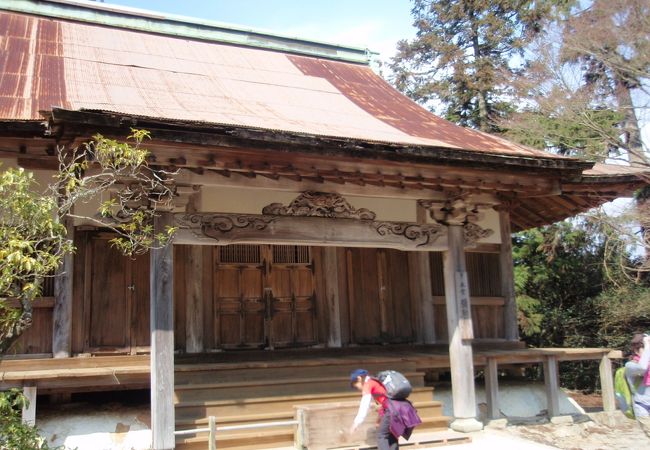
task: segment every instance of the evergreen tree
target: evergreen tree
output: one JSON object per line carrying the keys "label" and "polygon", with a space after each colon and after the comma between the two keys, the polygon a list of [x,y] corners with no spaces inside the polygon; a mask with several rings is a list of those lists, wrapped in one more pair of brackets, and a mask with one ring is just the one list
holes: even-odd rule
{"label": "evergreen tree", "polygon": [[591,92],[595,99],[612,97],[622,118],[619,124],[621,137],[619,146],[626,151],[630,162],[639,165],[647,165],[649,161],[643,149],[640,130],[633,101],[632,90],[643,89],[643,82],[648,80],[650,73],[650,3],[646,0],[594,0],[585,8],[570,14],[565,22],[561,56],[564,61],[580,63],[583,71],[584,87]]}
{"label": "evergreen tree", "polygon": [[529,38],[540,31],[542,20],[551,11],[551,5],[558,2],[540,0],[414,0],[412,12],[417,33],[412,41],[399,41],[397,54],[392,60],[393,81],[397,88],[416,101],[427,104],[434,100],[442,101],[446,118],[462,125],[474,127],[484,131],[495,131],[495,119],[508,113],[513,107],[506,101],[508,88],[504,83],[504,73],[512,73],[515,69],[513,61],[517,55],[521,55]]}

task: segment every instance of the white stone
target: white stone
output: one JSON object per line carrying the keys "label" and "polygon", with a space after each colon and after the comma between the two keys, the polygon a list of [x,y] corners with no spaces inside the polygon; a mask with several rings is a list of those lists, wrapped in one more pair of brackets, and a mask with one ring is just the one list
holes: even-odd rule
{"label": "white stone", "polygon": [[506,428],[508,424],[508,420],[504,418],[505,419],[497,419],[491,420],[486,424],[485,428],[488,429],[504,429]]}
{"label": "white stone", "polygon": [[456,419],[450,424],[450,428],[455,431],[465,433],[479,431],[483,429],[483,424],[477,420],[473,418],[462,418],[460,419]]}

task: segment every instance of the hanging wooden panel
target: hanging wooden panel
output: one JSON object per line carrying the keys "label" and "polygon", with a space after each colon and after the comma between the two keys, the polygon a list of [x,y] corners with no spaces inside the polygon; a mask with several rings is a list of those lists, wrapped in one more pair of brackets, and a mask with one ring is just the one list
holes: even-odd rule
{"label": "hanging wooden panel", "polygon": [[385,292],[387,293],[386,299],[387,313],[386,318],[390,342],[410,342],[414,340],[414,329],[412,317],[412,308],[411,295],[409,283],[409,274],[408,257],[407,253],[400,251],[387,249],[384,250],[386,257],[386,274],[385,278],[386,286]]}
{"label": "hanging wooden panel", "polygon": [[314,275],[310,266],[294,267],[292,276],[293,280],[294,322],[294,342],[298,344],[316,343],[316,309]]}
{"label": "hanging wooden panel", "polygon": [[378,265],[378,250],[370,248],[349,248],[347,252],[347,274],[350,312],[350,334],[352,343],[381,343],[381,314],[379,300],[380,293]]}
{"label": "hanging wooden panel", "polygon": [[150,324],[150,258],[148,253],[138,257],[134,260],[130,260],[131,266],[131,272],[132,280],[129,288],[132,302],[131,339],[131,344],[132,350],[143,349],[150,346],[150,339],[151,335]]}
{"label": "hanging wooden panel", "polygon": [[90,281],[90,295],[87,312],[87,331],[86,351],[93,351],[101,349],[126,350],[129,344],[130,338],[131,309],[129,304],[128,291],[131,279],[127,275],[128,259],[113,248],[108,239],[95,238],[91,240],[92,256],[88,270],[89,274],[86,281]]}
{"label": "hanging wooden panel", "polygon": [[271,319],[271,341],[274,346],[287,346],[293,343],[294,337],[294,296],[291,269],[282,267],[273,267],[269,276],[269,284],[272,294]]}
{"label": "hanging wooden panel", "polygon": [[241,318],[241,327],[243,331],[241,338],[241,345],[260,347],[266,345],[265,332],[266,301],[264,297],[263,271],[261,267],[242,267],[240,270],[240,289],[242,293]]}

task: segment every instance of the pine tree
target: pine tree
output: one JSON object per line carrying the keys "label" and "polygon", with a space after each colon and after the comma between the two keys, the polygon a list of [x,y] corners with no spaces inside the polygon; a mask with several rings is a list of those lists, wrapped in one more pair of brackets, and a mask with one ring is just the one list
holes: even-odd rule
{"label": "pine tree", "polygon": [[650,73],[650,2],[646,0],[593,0],[587,7],[570,15],[565,23],[561,56],[564,61],[581,63],[584,74],[585,88],[591,90],[595,99],[613,97],[622,119],[620,126],[623,135],[619,146],[627,151],[630,163],[648,166],[649,161],[643,149],[640,130],[634,106],[632,92],[643,87],[643,82],[648,80]]}
{"label": "pine tree", "polygon": [[484,131],[495,131],[495,120],[512,110],[512,106],[506,101],[508,88],[503,82],[505,73],[511,74],[515,69],[513,62],[516,56],[522,54],[529,37],[539,32],[542,20],[557,2],[538,0],[414,0],[412,12],[417,33],[412,41],[399,41],[397,54],[393,59],[390,67],[393,72],[393,81],[397,88],[416,101],[429,105],[436,100],[443,104],[446,118],[462,125],[474,127]]}

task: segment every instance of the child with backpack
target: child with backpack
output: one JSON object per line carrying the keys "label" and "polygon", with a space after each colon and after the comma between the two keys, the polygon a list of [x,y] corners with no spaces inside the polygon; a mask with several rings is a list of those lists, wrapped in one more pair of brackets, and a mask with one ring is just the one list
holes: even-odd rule
{"label": "child with backpack", "polygon": [[357,414],[349,433],[354,432],[365,420],[373,400],[379,405],[379,415],[377,433],[377,450],[395,450],[399,448],[398,440],[399,436],[410,437],[413,428],[421,422],[415,409],[410,402],[406,399],[412,390],[410,384],[403,375],[394,371],[381,372],[377,378],[369,376],[368,370],[362,369],[357,369],[350,374],[350,385],[360,391],[362,396]]}
{"label": "child with backpack", "polygon": [[650,336],[642,334],[635,334],[631,342],[632,358],[625,365],[625,377],[632,392],[632,410],[635,416],[639,421],[645,432],[650,436],[650,340]]}

